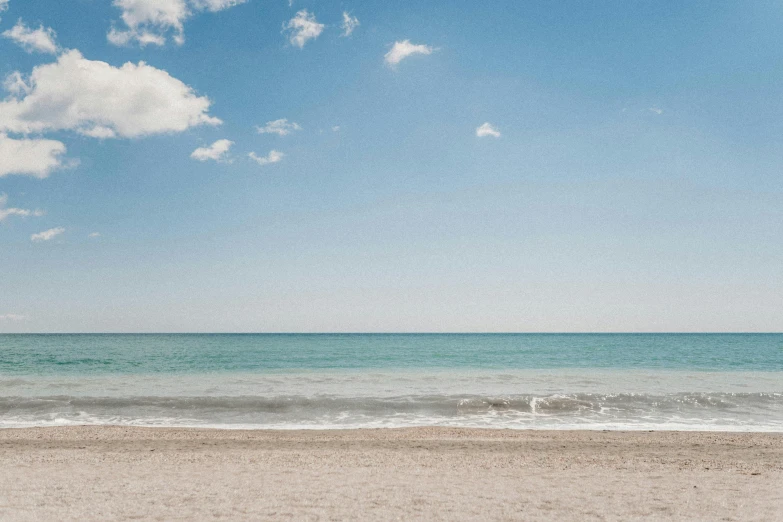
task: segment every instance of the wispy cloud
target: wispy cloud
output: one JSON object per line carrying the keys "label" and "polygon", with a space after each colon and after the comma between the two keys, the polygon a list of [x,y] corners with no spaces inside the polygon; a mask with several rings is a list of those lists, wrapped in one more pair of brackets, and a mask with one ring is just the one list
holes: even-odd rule
{"label": "wispy cloud", "polygon": [[142,46],[151,45],[164,46],[168,36],[172,33],[172,40],[179,45],[184,44],[184,22],[196,12],[201,11],[217,12],[246,2],[248,0],[114,0],[113,5],[122,11],[121,15],[122,23],[125,27],[119,29],[113,25],[107,36],[108,41],[114,45],[125,46],[135,42]]}
{"label": "wispy cloud", "polygon": [[342,32],[341,36],[345,37],[350,36],[355,29],[360,25],[358,18],[349,14],[350,13],[343,11],[343,23],[341,24]]}
{"label": "wispy cloud", "polygon": [[190,157],[196,160],[203,162],[210,160],[218,162],[227,162],[227,154],[234,142],[227,139],[221,139],[216,141],[208,147],[201,147],[196,149],[191,153]]}
{"label": "wispy cloud", "polygon": [[41,242],[48,241],[60,235],[65,232],[65,228],[61,227],[57,227],[42,232],[31,235],[31,242]]}
{"label": "wispy cloud", "polygon": [[412,44],[408,39],[395,42],[390,50],[384,57],[386,64],[393,67],[400,63],[403,59],[416,54],[429,55],[433,53],[436,49],[428,45],[420,44]]}
{"label": "wispy cloud", "polygon": [[50,28],[44,28],[42,24],[38,29],[32,29],[25,25],[20,18],[15,26],[11,29],[4,31],[2,36],[11,40],[19,45],[29,53],[36,52],[55,54],[59,51],[56,42],[56,34],[54,30]]}
{"label": "wispy cloud", "polygon": [[487,137],[489,136],[497,138],[501,137],[500,131],[489,122],[486,122],[476,128],[476,137]]}
{"label": "wispy cloud", "polygon": [[0,192],[0,223],[1,223],[10,216],[27,217],[33,216],[38,217],[43,216],[44,212],[40,210],[33,210],[11,207],[7,207],[8,195]]}
{"label": "wispy cloud", "polygon": [[216,12],[248,2],[248,0],[190,0],[190,4],[197,10],[206,10],[210,12]]}
{"label": "wispy cloud", "polygon": [[301,130],[301,126],[295,122],[289,122],[286,118],[267,122],[264,126],[257,126],[256,128],[257,132],[261,134],[268,133],[277,134],[280,136],[285,136],[295,131]]}
{"label": "wispy cloud", "polygon": [[307,42],[318,37],[326,25],[318,23],[314,15],[305,9],[297,12],[295,16],[290,21],[283,25],[283,30],[288,33],[290,43],[296,47],[302,49]]}
{"label": "wispy cloud", "polygon": [[18,322],[26,319],[26,316],[18,314],[14,314],[11,313],[7,314],[0,314],[0,321]]}
{"label": "wispy cloud", "polygon": [[92,238],[96,238],[101,236],[102,235],[98,232],[93,232],[87,235],[89,236],[87,237]]}
{"label": "wispy cloud", "polygon": [[659,115],[660,115],[664,112],[663,109],[661,109],[657,107],[650,107],[648,110]]}
{"label": "wispy cloud", "polygon": [[163,46],[166,41],[167,33],[173,32],[173,39],[178,45],[184,43],[184,21],[191,15],[185,0],[114,0],[113,5],[122,11],[121,17],[126,29],[118,29],[114,26],[107,35],[108,41],[114,45],[123,46],[135,42],[142,46],[151,45]]}
{"label": "wispy cloud", "polygon": [[249,158],[256,162],[260,165],[264,165],[271,164],[279,162],[283,159],[284,155],[283,153],[275,150],[271,150],[266,156],[259,156],[254,152],[250,152],[248,155]]}

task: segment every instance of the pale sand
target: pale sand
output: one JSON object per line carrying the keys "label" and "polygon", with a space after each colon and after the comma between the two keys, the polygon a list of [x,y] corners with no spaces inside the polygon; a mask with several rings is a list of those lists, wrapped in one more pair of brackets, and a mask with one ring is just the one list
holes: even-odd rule
{"label": "pale sand", "polygon": [[397,520],[575,520],[610,519],[783,520],[783,434],[655,432],[523,431],[430,428],[387,430],[307,431],[241,431],[99,427],[67,427],[0,431],[0,520],[194,519]]}

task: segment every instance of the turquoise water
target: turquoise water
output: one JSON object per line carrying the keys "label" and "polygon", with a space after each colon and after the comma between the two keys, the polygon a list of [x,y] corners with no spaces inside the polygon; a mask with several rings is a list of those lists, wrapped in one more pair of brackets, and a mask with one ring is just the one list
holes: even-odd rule
{"label": "turquoise water", "polygon": [[57,334],[53,335],[0,335],[0,375],[32,374],[185,373],[245,371],[268,372],[287,370],[334,370],[434,368],[517,369],[590,368],[711,370],[720,371],[783,371],[783,334],[396,334],[198,334],[86,335]]}
{"label": "turquoise water", "polygon": [[245,334],[103,335],[0,335],[0,427],[84,423],[95,424],[178,425],[295,428],[370,427],[424,425],[477,426],[515,428],[704,429],[783,431],[783,334]]}

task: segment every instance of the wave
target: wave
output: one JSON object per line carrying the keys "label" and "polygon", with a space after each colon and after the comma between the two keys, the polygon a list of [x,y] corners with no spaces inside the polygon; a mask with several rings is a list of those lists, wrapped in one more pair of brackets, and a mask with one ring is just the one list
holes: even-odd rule
{"label": "wave", "polygon": [[198,426],[284,428],[392,427],[401,426],[434,425],[515,428],[716,429],[730,430],[783,431],[783,393],[737,393],[611,394],[577,393],[571,394],[486,396],[478,395],[425,395],[388,397],[284,396],[148,396],[104,397],[59,395],[31,397],[18,396],[0,397],[0,427],[36,426],[66,424],[108,424],[162,426]]}

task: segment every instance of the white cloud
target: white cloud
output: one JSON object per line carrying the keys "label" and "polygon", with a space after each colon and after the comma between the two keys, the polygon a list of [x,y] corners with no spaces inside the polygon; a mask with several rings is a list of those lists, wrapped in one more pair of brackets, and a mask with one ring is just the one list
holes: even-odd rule
{"label": "white cloud", "polygon": [[22,321],[26,319],[26,316],[18,314],[3,314],[1,315],[0,316],[0,321],[8,321],[15,322]]}
{"label": "white cloud", "polygon": [[93,232],[87,235],[89,236],[87,237],[92,238],[96,238],[101,236],[102,235],[98,232]]}
{"label": "white cloud", "polygon": [[659,115],[661,115],[664,111],[661,109],[656,107],[652,107],[648,109],[651,112],[653,112]]}
{"label": "white cloud", "polygon": [[267,156],[262,156],[260,157],[253,152],[248,153],[248,157],[256,162],[260,165],[264,165],[271,164],[279,162],[283,159],[284,155],[283,153],[275,150],[271,150]]}
{"label": "white cloud", "polygon": [[195,9],[200,10],[206,10],[212,12],[216,12],[248,2],[245,0],[192,0],[190,2]]}
{"label": "white cloud", "polygon": [[333,126],[331,130],[334,132],[339,132],[341,128],[339,125],[337,126]]}
{"label": "white cloud", "polygon": [[115,45],[124,46],[136,41],[141,47],[151,44],[161,46],[165,44],[168,34],[172,32],[172,39],[179,45],[184,44],[184,23],[194,12],[201,11],[217,12],[246,2],[248,0],[114,0],[113,5],[122,10],[121,18],[125,26],[124,30],[113,27],[107,35],[109,42]]}
{"label": "white cloud", "polygon": [[317,38],[323,31],[325,25],[318,23],[314,15],[305,9],[297,12],[295,16],[288,23],[283,25],[284,32],[288,30],[289,39],[290,43],[298,48],[302,49],[309,40]]}
{"label": "white cloud", "polygon": [[267,122],[264,127],[258,126],[256,128],[257,132],[261,134],[268,133],[278,134],[280,136],[285,136],[291,133],[291,132],[301,130],[301,127],[295,122],[288,122],[286,118]]}
{"label": "white cloud", "polygon": [[7,217],[12,216],[28,217],[32,216],[39,217],[45,214],[40,210],[31,210],[11,207],[7,207],[8,196],[5,194],[0,194],[0,223],[4,221]]}
{"label": "white cloud", "polygon": [[412,44],[408,39],[395,42],[391,49],[384,57],[386,64],[393,67],[400,63],[404,59],[412,55],[417,54],[429,55],[436,50],[430,46],[422,44]]}
{"label": "white cloud", "polygon": [[194,150],[190,156],[192,158],[202,162],[212,160],[219,162],[226,161],[226,155],[234,142],[227,139],[221,139],[216,141],[211,145],[207,147],[201,147]]}
{"label": "white cloud", "polygon": [[0,132],[31,133],[53,130],[72,130],[88,136],[105,138],[116,137],[136,137],[153,134],[183,131],[191,127],[206,124],[214,125],[222,123],[219,119],[209,116],[210,99],[196,95],[193,89],[164,71],[141,62],[134,64],[129,62],[120,67],[114,67],[104,62],[87,60],[76,50],[70,50],[60,55],[56,62],[35,67],[27,81],[18,76],[14,76],[15,94],[0,103]]}
{"label": "white cloud", "polygon": [[54,30],[50,28],[44,28],[42,24],[38,29],[32,29],[25,25],[21,18],[12,29],[3,32],[2,36],[12,40],[19,45],[29,53],[36,52],[55,54],[59,51],[56,42],[56,34]]}
{"label": "white cloud", "polygon": [[476,137],[484,137],[491,136],[496,138],[500,138],[501,134],[499,130],[488,122],[483,123],[483,124],[476,128]]}
{"label": "white cloud", "polygon": [[23,76],[18,71],[14,71],[7,76],[4,81],[3,84],[4,89],[15,96],[20,96],[28,94],[31,88],[24,80]]}
{"label": "white cloud", "polygon": [[45,178],[53,171],[64,166],[62,156],[66,151],[65,145],[58,141],[46,139],[12,139],[0,131],[0,177],[13,174],[26,175],[38,178]]}
{"label": "white cloud", "polygon": [[91,128],[85,129],[78,131],[83,135],[99,139],[105,139],[112,138],[116,137],[116,134],[111,128],[98,125]]}
{"label": "white cloud", "polygon": [[8,6],[9,0],[0,0],[0,14],[8,9]]}
{"label": "white cloud", "polygon": [[31,242],[39,242],[48,241],[65,232],[65,228],[61,227],[57,227],[35,234],[31,235]]}
{"label": "white cloud", "polygon": [[358,18],[349,14],[350,13],[343,11],[343,22],[341,26],[343,32],[341,36],[345,37],[350,36],[355,29],[360,25]]}
{"label": "white cloud", "polygon": [[136,32],[132,31],[119,31],[113,27],[107,35],[107,40],[114,45],[119,46],[126,46],[135,40],[143,47],[151,44],[159,46],[165,45],[166,39],[161,35],[145,31],[140,31]]}
{"label": "white cloud", "polygon": [[113,27],[107,36],[108,40],[115,45],[126,45],[136,39],[142,46],[149,44],[163,45],[166,39],[165,35],[172,30],[174,34],[173,38],[178,45],[184,42],[184,20],[191,14],[185,0],[114,0],[113,5],[123,11],[121,17],[128,30],[118,30]]}

